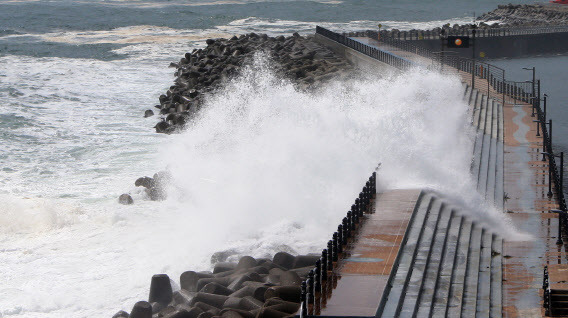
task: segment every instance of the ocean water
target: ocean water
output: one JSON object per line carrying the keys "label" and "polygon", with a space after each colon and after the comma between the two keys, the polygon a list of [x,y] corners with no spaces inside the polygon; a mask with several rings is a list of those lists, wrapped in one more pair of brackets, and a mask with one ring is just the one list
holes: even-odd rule
{"label": "ocean water", "polygon": [[[204,39],[254,32],[271,34],[313,33],[316,25],[344,31],[374,28],[378,24],[399,29],[424,28],[471,21],[472,16],[496,8],[496,1],[315,1],[12,1],[0,2],[0,317],[109,317],[121,308],[128,311],[136,301],[147,298],[151,274],[166,273],[176,280],[184,270],[209,270],[211,254],[219,251],[265,258],[282,249],[296,253],[319,252],[374,168],[381,162],[379,176],[381,188],[431,187],[449,193],[489,218],[492,225],[514,233],[500,213],[482,203],[468,174],[472,136],[468,126],[467,106],[460,101],[461,85],[456,78],[418,71],[407,74],[362,74],[348,83],[331,83],[313,94],[296,91],[292,84],[274,76],[269,57],[257,55],[242,76],[222,87],[208,103],[205,111],[183,134],[168,136],[152,132],[158,117],[143,118],[143,110],[150,109],[173,82],[173,69],[166,67],[186,52],[204,45]],[[134,184],[135,179],[168,168],[174,176],[168,201],[152,203]],[[135,205],[119,206],[116,197],[127,192],[134,196]],[[560,97],[550,111],[565,119]],[[563,57],[525,61],[549,65]],[[543,79],[549,72],[539,65]]]}

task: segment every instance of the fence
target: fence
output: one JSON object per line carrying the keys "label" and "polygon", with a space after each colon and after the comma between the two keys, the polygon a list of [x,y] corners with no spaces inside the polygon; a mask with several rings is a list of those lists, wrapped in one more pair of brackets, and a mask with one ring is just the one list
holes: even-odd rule
{"label": "fence", "polygon": [[[550,33],[555,33],[568,32],[568,25],[564,25],[562,26],[523,27],[507,28],[476,28],[476,37],[496,37],[505,36],[528,35],[534,35]],[[375,39],[379,33],[381,38],[388,38],[405,41],[426,40],[433,40],[440,39],[440,31],[443,29],[436,29],[432,30],[418,30],[402,31],[384,30],[379,32],[375,31],[365,31],[373,34]],[[472,36],[472,31],[475,29],[463,27],[457,28],[444,28],[445,35],[460,36]]]}
{"label": "fence", "polygon": [[360,226],[365,214],[372,213],[372,203],[375,198],[376,190],[376,172],[373,172],[349,211],[343,219],[336,232],[333,233],[332,239],[328,241],[327,248],[322,250],[322,256],[316,261],[314,269],[310,270],[307,279],[301,283],[301,302],[300,317],[312,316],[319,313],[319,304],[322,298],[325,298],[328,287],[332,287],[333,273],[333,269],[341,257],[345,255],[343,252],[349,240]]}
{"label": "fence", "polygon": [[399,69],[408,69],[413,64],[408,61],[389,53],[381,51],[376,48],[354,40],[342,34],[337,33],[318,26],[316,26],[316,33],[326,37],[334,41],[344,45],[357,51],[373,58],[393,66]]}

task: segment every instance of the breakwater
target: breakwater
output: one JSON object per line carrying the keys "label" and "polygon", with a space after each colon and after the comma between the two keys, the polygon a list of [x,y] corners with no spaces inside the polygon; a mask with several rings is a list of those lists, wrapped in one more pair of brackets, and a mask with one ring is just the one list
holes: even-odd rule
{"label": "breakwater", "polygon": [[229,39],[207,39],[207,47],[203,49],[197,49],[185,55],[179,62],[169,65],[177,69],[173,76],[176,76],[175,83],[164,95],[159,96],[160,104],[156,106],[160,111],[162,119],[155,127],[158,133],[171,133],[180,130],[201,107],[205,97],[217,87],[239,73],[240,68],[245,64],[250,62],[254,54],[258,52],[266,52],[274,61],[274,68],[284,76],[294,81],[300,89],[308,89],[321,84],[334,77],[345,75],[351,70],[348,63],[327,48],[313,41],[311,37],[303,37],[299,35],[270,37],[265,34],[250,33],[239,37],[235,36]]}

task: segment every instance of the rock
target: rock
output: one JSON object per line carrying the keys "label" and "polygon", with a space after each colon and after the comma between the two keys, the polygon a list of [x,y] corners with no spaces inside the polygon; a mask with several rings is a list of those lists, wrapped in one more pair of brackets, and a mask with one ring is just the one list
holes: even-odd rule
{"label": "rock", "polygon": [[213,275],[209,274],[191,271],[186,271],[180,275],[180,286],[181,288],[190,292],[196,292],[198,291],[197,287],[197,283],[199,279],[204,278],[213,278]]}
{"label": "rock", "polygon": [[211,278],[202,278],[198,280],[196,288],[199,291],[206,285],[209,283],[214,282],[226,287],[230,284],[231,281],[231,277],[215,277]]}
{"label": "rock", "polygon": [[155,201],[161,201],[166,199],[167,198],[166,194],[164,190],[160,188],[155,187],[150,189],[149,190],[148,188],[146,192],[150,199],[150,200]]}
{"label": "rock", "polygon": [[149,302],[157,302],[166,305],[172,300],[173,294],[171,284],[168,275],[164,274],[157,274],[153,275],[150,286],[149,298]]}
{"label": "rock", "polygon": [[215,282],[211,282],[206,285],[200,290],[201,292],[228,296],[234,292],[234,291],[226,287]]}
{"label": "rock", "polygon": [[236,268],[239,269],[248,269],[257,266],[257,262],[253,257],[249,256],[243,256],[239,261]]}
{"label": "rock", "polygon": [[152,312],[153,314],[157,313],[161,311],[166,307],[163,303],[153,302],[151,304],[152,308]]}
{"label": "rock", "polygon": [[295,261],[295,257],[292,255],[288,253],[284,252],[279,252],[274,255],[273,259],[273,263],[284,268],[289,269],[293,267]]}
{"label": "rock", "polygon": [[269,299],[275,297],[277,297],[286,301],[295,302],[300,302],[301,290],[300,286],[274,286],[267,289],[265,293],[265,299]]}
{"label": "rock", "polygon": [[173,293],[172,298],[175,304],[182,304],[189,305],[196,293],[197,292],[191,292],[184,289],[180,289],[180,290]]}
{"label": "rock", "polygon": [[142,178],[138,178],[135,182],[135,186],[137,187],[141,186],[146,188],[149,189],[153,188],[155,185],[154,179],[149,177],[140,177]]}
{"label": "rock", "polygon": [[193,305],[198,302],[202,302],[211,306],[218,308],[222,308],[222,307],[225,302],[229,297],[228,296],[218,295],[200,292],[197,292],[193,299],[192,300],[190,305]]}
{"label": "rock", "polygon": [[300,306],[300,303],[292,302],[285,301],[279,298],[274,297],[267,300],[264,304],[264,306],[273,308],[273,309],[291,314],[295,314],[299,310]]}
{"label": "rock", "polygon": [[145,118],[150,117],[154,115],[154,112],[150,109],[149,109],[145,111],[144,116]]}
{"label": "rock", "polygon": [[122,310],[116,313],[116,314],[111,317],[113,318],[129,318],[129,314],[126,312]]}
{"label": "rock", "polygon": [[126,205],[130,205],[134,202],[132,198],[129,194],[123,194],[119,196],[118,202],[121,204]]}
{"label": "rock", "polygon": [[170,127],[171,125],[165,121],[162,121],[160,122],[153,127],[155,128],[157,133],[169,133],[172,131],[172,127]]}
{"label": "rock", "polygon": [[255,290],[256,289],[250,286],[245,286],[241,288],[228,296],[236,298],[242,298],[246,296],[253,296]]}
{"label": "rock", "polygon": [[288,316],[290,315],[287,313],[281,312],[277,310],[267,307],[265,307],[259,312],[258,317],[267,318],[282,318]]}
{"label": "rock", "polygon": [[193,306],[201,309],[205,312],[208,312],[214,315],[217,315],[220,311],[220,309],[205,303],[201,302],[196,302]]}
{"label": "rock", "polygon": [[292,268],[298,268],[310,266],[314,266],[316,262],[320,257],[320,255],[299,255],[295,257],[295,259]]}
{"label": "rock", "polygon": [[210,318],[214,316],[215,315],[210,312],[206,312],[208,311],[202,313],[196,318]]}
{"label": "rock", "polygon": [[129,318],[152,318],[152,308],[149,302],[144,301],[143,301],[136,302],[131,311]]}
{"label": "rock", "polygon": [[284,271],[280,276],[280,284],[283,285],[290,285],[299,286],[303,280],[302,279],[296,272],[290,271]]}
{"label": "rock", "polygon": [[221,314],[221,317],[236,317],[232,315],[235,313],[239,315],[244,318],[254,318],[257,316],[250,311],[235,309],[223,309],[220,314]]}
{"label": "rock", "polygon": [[233,270],[237,268],[237,264],[236,263],[224,262],[220,262],[215,265],[213,272],[215,274],[219,273]]}

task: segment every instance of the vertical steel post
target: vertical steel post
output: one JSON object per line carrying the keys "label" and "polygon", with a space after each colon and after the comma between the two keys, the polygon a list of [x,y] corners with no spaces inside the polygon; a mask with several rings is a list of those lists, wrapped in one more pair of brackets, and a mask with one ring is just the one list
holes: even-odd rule
{"label": "vertical steel post", "polygon": [[544,103],[543,116],[543,120],[542,118],[543,123],[546,122],[547,112],[547,96],[545,93],[543,96]]}
{"label": "vertical steel post", "polygon": [[560,155],[560,191],[563,192],[564,173],[564,152],[561,152]]}
{"label": "vertical steel post", "polygon": [[551,166],[550,164],[551,160],[549,157],[548,179],[548,191],[547,196],[548,198],[552,198],[553,195],[552,190],[552,171]]}
{"label": "vertical steel post", "polygon": [[559,245],[563,245],[562,236],[562,212],[563,211],[559,210],[558,215],[558,236],[556,244]]}
{"label": "vertical steel post", "polygon": [[548,151],[551,155],[553,154],[552,149],[552,121],[553,120],[549,119],[549,123],[548,144]]}
{"label": "vertical steel post", "polygon": [[472,90],[475,89],[475,81],[474,83],[475,78],[476,64],[475,57],[476,59],[475,48],[475,40],[476,30],[476,26],[474,23],[472,26],[472,57],[473,61],[472,74]]}

